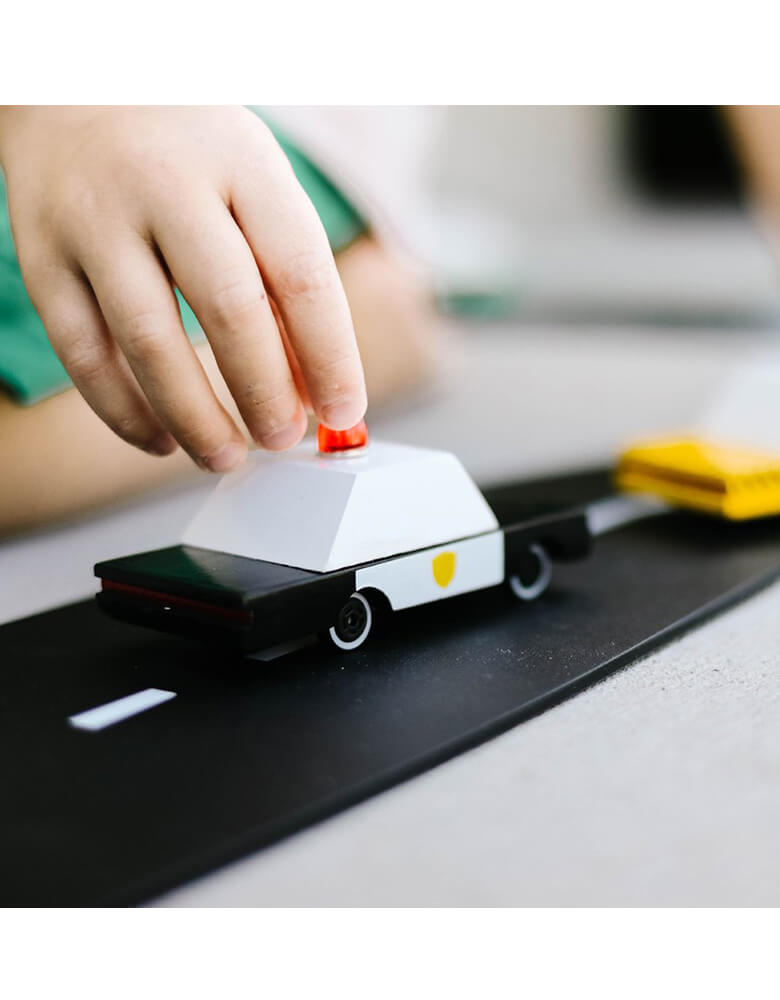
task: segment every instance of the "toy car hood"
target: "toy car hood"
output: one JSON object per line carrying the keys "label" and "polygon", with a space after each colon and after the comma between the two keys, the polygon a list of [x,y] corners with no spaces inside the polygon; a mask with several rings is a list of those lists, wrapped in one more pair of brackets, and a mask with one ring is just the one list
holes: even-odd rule
{"label": "toy car hood", "polygon": [[320,456],[308,440],[283,455],[251,454],[241,469],[222,478],[184,533],[183,544],[324,573],[480,534],[498,529],[495,515],[457,458],[448,452],[375,441],[360,454]]}

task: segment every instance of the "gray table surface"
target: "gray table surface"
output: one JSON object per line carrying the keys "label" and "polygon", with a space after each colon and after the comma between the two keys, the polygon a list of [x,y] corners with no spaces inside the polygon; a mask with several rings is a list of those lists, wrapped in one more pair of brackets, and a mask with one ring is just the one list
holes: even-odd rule
{"label": "gray table surface", "polygon": [[[158,901],[163,905],[759,905],[780,903],[780,853],[777,849],[780,764],[780,586],[775,586],[680,640],[550,711],[440,767],[268,849],[174,891]],[[453,449],[482,483],[605,462],[632,436],[687,426],[718,392],[737,365],[776,343],[768,332],[642,329],[474,329],[459,345],[446,378],[425,400],[372,420],[374,435]],[[85,520],[0,544],[0,620],[8,620],[88,595],[95,589],[90,567],[98,558],[173,543],[208,486],[199,484]]]}

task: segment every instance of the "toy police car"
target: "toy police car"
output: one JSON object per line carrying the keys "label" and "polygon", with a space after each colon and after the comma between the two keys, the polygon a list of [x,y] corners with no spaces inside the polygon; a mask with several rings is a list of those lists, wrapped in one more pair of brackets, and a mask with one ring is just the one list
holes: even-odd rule
{"label": "toy police car", "polygon": [[343,448],[328,448],[321,435],[319,452],[306,442],[284,455],[251,455],[243,468],[222,478],[185,532],[181,545],[99,563],[94,570],[103,583],[97,600],[107,613],[124,620],[176,633],[212,638],[243,652],[271,647],[310,634],[325,634],[339,650],[355,650],[367,640],[378,609],[400,610],[507,582],[518,599],[529,601],[541,595],[551,581],[551,560],[585,556],[591,539],[581,511],[554,514],[501,528],[491,508],[455,456],[447,452],[379,442],[367,446],[364,436],[343,438]]}

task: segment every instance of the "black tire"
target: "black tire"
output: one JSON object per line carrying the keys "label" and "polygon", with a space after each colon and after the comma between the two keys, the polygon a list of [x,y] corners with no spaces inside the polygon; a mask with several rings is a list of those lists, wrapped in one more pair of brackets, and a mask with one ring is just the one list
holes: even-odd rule
{"label": "black tire", "polygon": [[352,651],[362,645],[367,639],[373,625],[373,612],[370,604],[364,595],[356,592],[349,599],[340,610],[335,624],[328,630],[329,639],[336,648],[343,651]]}
{"label": "black tire", "polygon": [[541,544],[535,543],[528,547],[526,560],[521,572],[513,574],[508,577],[508,583],[511,590],[518,599],[525,601],[536,600],[548,588],[552,574],[552,562],[545,548]]}

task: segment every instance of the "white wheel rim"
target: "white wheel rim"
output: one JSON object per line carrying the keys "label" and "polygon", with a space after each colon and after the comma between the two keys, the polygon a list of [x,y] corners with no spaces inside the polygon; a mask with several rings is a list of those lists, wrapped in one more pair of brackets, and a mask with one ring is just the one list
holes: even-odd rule
{"label": "white wheel rim", "polygon": [[349,642],[344,641],[337,635],[335,626],[330,628],[328,633],[331,640],[337,648],[348,651],[359,647],[367,638],[372,626],[372,612],[370,604],[362,594],[356,592],[352,594],[350,599],[356,599],[364,606],[367,617],[366,623],[363,630],[357,638]]}
{"label": "white wheel rim", "polygon": [[552,575],[552,563],[548,554],[543,546],[535,543],[529,546],[529,551],[533,552],[539,562],[539,572],[535,580],[529,585],[524,585],[519,576],[514,575],[509,578],[510,587],[515,595],[522,600],[530,601],[541,595],[549,585]]}

